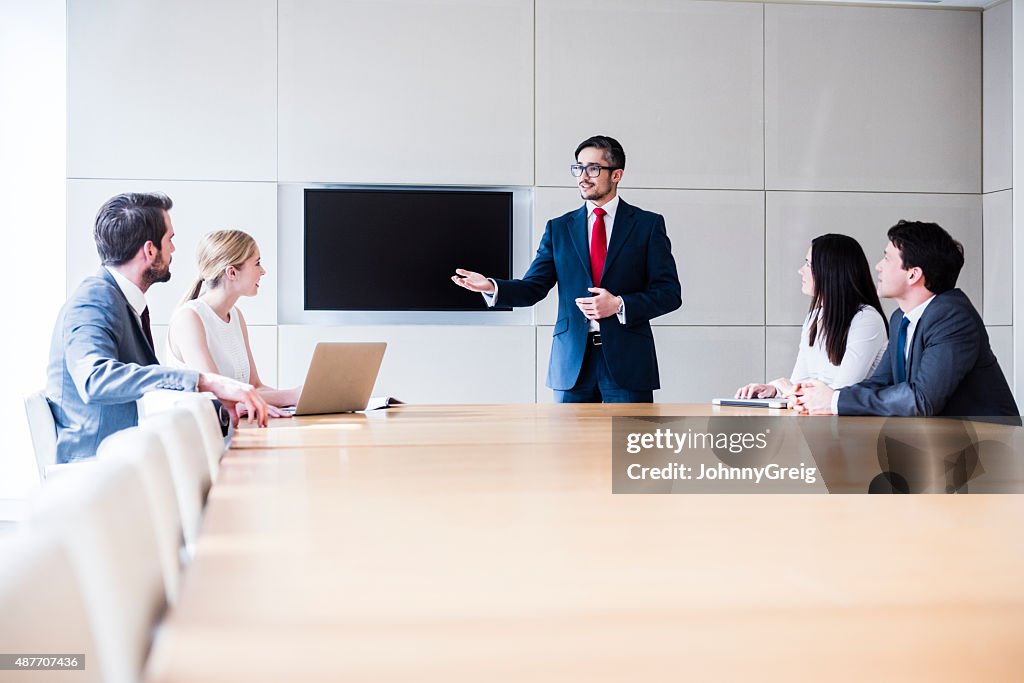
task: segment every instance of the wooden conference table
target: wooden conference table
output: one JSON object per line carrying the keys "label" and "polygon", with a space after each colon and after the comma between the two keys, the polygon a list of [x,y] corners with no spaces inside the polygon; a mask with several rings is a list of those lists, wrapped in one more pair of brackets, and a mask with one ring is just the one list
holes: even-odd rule
{"label": "wooden conference table", "polygon": [[[272,421],[268,430],[241,429],[222,463],[220,477],[210,494],[196,557],[186,571],[180,598],[158,632],[147,670],[147,681],[585,681],[743,679],[1019,680],[1024,672],[1024,496],[710,495],[611,495],[611,415],[708,415],[711,406],[658,404],[651,406],[552,405],[410,406],[375,413]],[[730,407],[722,415],[747,413]]]}

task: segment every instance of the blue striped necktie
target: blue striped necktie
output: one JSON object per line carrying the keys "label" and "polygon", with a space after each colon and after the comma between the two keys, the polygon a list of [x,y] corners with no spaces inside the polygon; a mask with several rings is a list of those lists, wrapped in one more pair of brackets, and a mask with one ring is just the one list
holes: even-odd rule
{"label": "blue striped necktie", "polygon": [[907,382],[906,369],[906,350],[907,333],[910,321],[905,315],[901,323],[897,339],[896,348],[896,372],[895,383]]}

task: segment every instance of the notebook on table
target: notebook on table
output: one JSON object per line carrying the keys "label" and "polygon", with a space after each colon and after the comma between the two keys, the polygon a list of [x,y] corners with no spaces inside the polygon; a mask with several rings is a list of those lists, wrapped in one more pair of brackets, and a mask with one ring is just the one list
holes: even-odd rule
{"label": "notebook on table", "polygon": [[733,398],[716,398],[712,400],[713,405],[728,406],[774,408],[778,409],[787,408],[790,401],[786,398],[741,399]]}

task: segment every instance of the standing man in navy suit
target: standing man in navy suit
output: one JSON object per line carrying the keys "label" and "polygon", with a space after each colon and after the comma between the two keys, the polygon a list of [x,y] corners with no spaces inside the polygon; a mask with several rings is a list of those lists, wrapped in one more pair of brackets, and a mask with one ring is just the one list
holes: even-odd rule
{"label": "standing man in navy suit", "polygon": [[174,232],[168,212],[173,204],[165,194],[128,193],[108,199],[97,215],[93,236],[103,267],[80,284],[57,316],[51,343],[46,394],[57,431],[57,463],[66,463],[94,457],[101,441],[110,434],[138,424],[136,401],[146,393],[156,389],[211,392],[237,413],[238,405],[247,408],[250,420],[266,426],[266,403],[252,386],[217,374],[159,366],[154,346],[149,311],[145,295],[152,284],[169,281]]}
{"label": "standing man in navy suit", "polygon": [[836,391],[818,381],[803,382],[797,388],[797,409],[804,414],[872,415],[883,416],[933,416],[1011,418],[1005,422],[1020,425],[1018,407],[990,345],[984,323],[966,295],[954,286],[964,263],[963,246],[936,223],[900,221],[888,231],[888,242],[882,260],[877,264],[879,297],[895,299],[899,306],[890,319],[889,346],[872,376],[858,384]]}
{"label": "standing man in navy suit", "polygon": [[614,138],[598,135],[585,140],[576,148],[576,163],[569,168],[576,179],[585,205],[548,222],[535,258],[522,280],[496,280],[459,268],[451,280],[466,289],[482,293],[489,306],[532,306],[544,298],[552,287],[558,283],[558,315],[554,330],[547,385],[554,390],[556,401],[566,403],[589,402],[653,402],[653,390],[660,388],[657,360],[650,320],[681,307],[681,289],[663,216],[627,204],[616,193],[625,169],[625,153]]}

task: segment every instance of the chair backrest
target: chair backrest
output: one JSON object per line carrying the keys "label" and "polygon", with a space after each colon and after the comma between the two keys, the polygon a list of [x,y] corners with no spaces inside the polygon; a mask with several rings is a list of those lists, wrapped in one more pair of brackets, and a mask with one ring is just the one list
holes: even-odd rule
{"label": "chair backrest", "polygon": [[[101,683],[105,663],[98,654],[93,631],[78,577],[68,552],[57,534],[47,533],[5,542],[0,570],[0,637],[5,652],[32,654],[84,654],[84,670],[67,671],[59,680],[72,680],[87,683]],[[27,671],[20,674],[8,670],[3,680],[50,680],[56,672]]]}
{"label": "chair backrest", "polygon": [[176,602],[183,558],[184,544],[181,516],[171,466],[162,441],[154,433],[136,427],[120,431],[106,438],[100,445],[97,455],[97,461],[120,463],[137,469],[142,478],[155,528],[163,573],[167,600],[172,605]]}
{"label": "chair backrest", "polygon": [[221,430],[220,422],[210,396],[204,393],[182,393],[176,404],[177,407],[187,409],[194,417],[200,430],[204,445],[212,482],[216,483],[219,472],[220,460],[225,451],[226,445]]}
{"label": "chair backrest", "polygon": [[162,441],[171,466],[181,517],[187,553],[189,557],[193,556],[195,541],[198,535],[203,505],[211,485],[211,477],[204,444],[196,420],[190,412],[182,407],[146,417],[142,422],[142,429],[155,435]]}
{"label": "chair backrest", "polygon": [[32,443],[41,482],[46,476],[46,468],[56,464],[56,453],[57,439],[55,422],[44,391],[39,391],[25,395],[24,401]]}
{"label": "chair backrest", "polygon": [[152,639],[153,631],[166,606],[165,586],[157,536],[143,479],[138,469],[118,463],[98,462],[96,467],[81,471],[79,476],[61,477],[42,486],[31,504],[30,528],[33,533],[57,533],[65,544],[80,581],[95,639],[98,656],[103,663],[103,679],[111,683],[126,683],[139,681]]}

